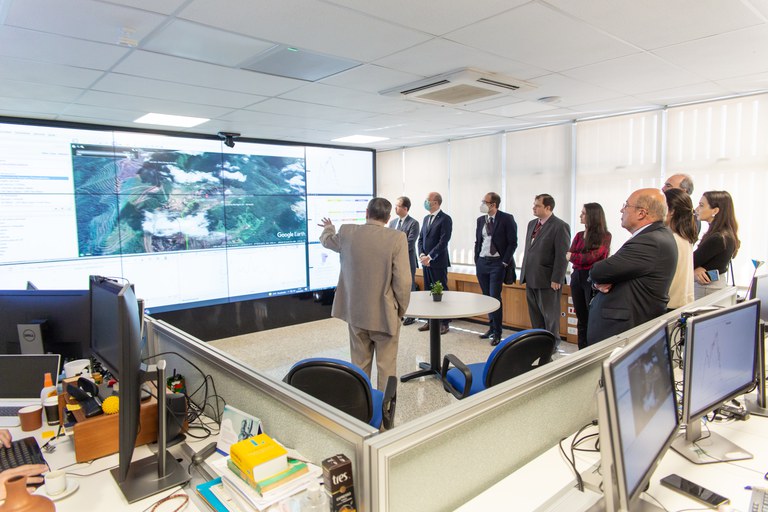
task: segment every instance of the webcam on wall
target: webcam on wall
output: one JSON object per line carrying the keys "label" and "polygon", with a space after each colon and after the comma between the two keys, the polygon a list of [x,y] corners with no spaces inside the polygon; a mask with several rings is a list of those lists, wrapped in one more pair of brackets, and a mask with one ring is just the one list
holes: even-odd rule
{"label": "webcam on wall", "polygon": [[223,140],[225,145],[231,148],[234,148],[235,144],[234,140],[240,137],[241,133],[229,132],[218,132],[218,137]]}

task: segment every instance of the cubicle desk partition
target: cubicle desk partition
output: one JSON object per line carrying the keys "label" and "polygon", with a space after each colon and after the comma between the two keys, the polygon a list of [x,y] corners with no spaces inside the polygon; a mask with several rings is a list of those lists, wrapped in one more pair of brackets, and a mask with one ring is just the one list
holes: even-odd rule
{"label": "cubicle desk partition", "polygon": [[[503,313],[503,325],[518,330],[531,328],[525,289],[525,285],[518,282],[512,285],[503,285],[502,295]],[[570,289],[569,285],[564,285],[561,300],[560,336],[567,341],[574,344],[578,342],[577,329],[577,321],[570,296]],[[478,293],[482,293],[474,271],[474,267],[469,266],[455,267],[466,272],[451,271],[448,275],[448,285],[450,290]],[[420,289],[423,289],[423,276],[422,269],[416,269],[416,281]],[[471,318],[483,322],[488,322],[487,314]]]}

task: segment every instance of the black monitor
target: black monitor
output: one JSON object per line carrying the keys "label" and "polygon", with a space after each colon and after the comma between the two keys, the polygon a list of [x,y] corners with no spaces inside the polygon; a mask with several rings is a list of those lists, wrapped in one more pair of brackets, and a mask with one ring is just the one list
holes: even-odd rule
{"label": "black monitor", "polygon": [[755,299],[688,319],[683,368],[682,422],[686,425],[685,433],[676,439],[672,446],[679,453],[695,463],[702,464],[752,458],[751,454],[714,432],[706,431],[702,436],[702,418],[727,401],[740,395],[752,388],[755,383],[759,325],[760,300]]}
{"label": "black monitor", "polygon": [[[189,479],[188,475],[173,457],[165,451],[165,433],[166,401],[158,398],[158,434],[163,440],[158,454],[132,463],[131,462],[140,422],[141,396],[141,385],[145,378],[145,368],[141,360],[142,342],[142,317],[132,285],[98,276],[91,276],[90,283],[92,313],[91,346],[92,352],[119,381],[119,466],[112,470],[112,474],[129,503],[157,493],[185,482]],[[162,372],[158,372],[158,382],[164,382]],[[161,393],[165,386],[159,385]]]}
{"label": "black monitor", "polygon": [[756,276],[753,280],[750,297],[748,298],[756,298],[760,299],[761,303],[760,318],[763,322],[768,323],[768,274]]}
{"label": "black monitor", "polygon": [[[90,331],[90,302],[88,290],[2,290],[0,294],[0,353],[58,353],[65,359],[80,359],[89,355]],[[36,325],[38,330],[19,328],[20,325]],[[34,343],[38,348],[30,350],[26,349]],[[37,333],[41,334],[42,340],[38,338]]]}
{"label": "black monitor", "polygon": [[[604,510],[639,510],[641,495],[675,435],[679,426],[672,365],[666,322],[661,322],[603,362],[602,383],[598,398],[602,482],[598,484],[604,495]],[[652,504],[642,500],[643,510],[653,509]]]}

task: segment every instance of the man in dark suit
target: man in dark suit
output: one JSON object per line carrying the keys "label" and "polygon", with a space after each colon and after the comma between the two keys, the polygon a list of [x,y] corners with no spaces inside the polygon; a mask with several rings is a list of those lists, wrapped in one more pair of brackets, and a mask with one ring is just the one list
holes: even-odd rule
{"label": "man in dark suit", "polygon": [[632,233],[632,237],[612,256],[594,264],[589,274],[594,288],[600,292],[591,301],[586,344],[591,345],[657,317],[666,312],[669,288],[677,265],[677,248],[672,232],[663,224],[668,211],[664,194],[659,189],[641,189],[632,193],[622,207],[622,227]]}
{"label": "man in dark suit", "polygon": [[[500,196],[494,192],[490,192],[484,196],[479,208],[483,215],[477,218],[476,237],[474,248],[474,259],[476,267],[476,274],[483,294],[497,299],[501,303],[502,288],[506,271],[510,265],[513,273],[515,268],[514,253],[517,247],[517,226],[513,216],[499,210]],[[501,305],[498,310],[489,313],[489,330],[479,337],[483,339],[490,338],[492,346],[498,345],[501,339],[503,310]]]}
{"label": "man in dark suit", "polygon": [[553,333],[557,341],[556,349],[560,342],[560,301],[568,262],[565,256],[570,246],[570,228],[568,224],[554,215],[555,200],[548,194],[540,194],[535,197],[533,213],[536,218],[528,223],[525,242],[525,251],[521,271],[520,282],[526,284],[526,295],[530,319],[533,328],[543,328]]}
{"label": "man in dark suit", "polygon": [[[408,214],[411,206],[411,202],[409,198],[405,196],[397,197],[395,205],[396,218],[389,223],[389,228],[397,229],[406,233],[408,244],[408,251],[412,281],[411,290],[416,290],[415,279],[415,271],[417,267],[417,260],[415,246],[419,233],[419,222]],[[411,325],[416,320],[412,317],[406,317],[403,321],[403,325]]]}
{"label": "man in dark suit", "polygon": [[[424,203],[424,208],[430,212],[424,219],[418,241],[419,258],[423,269],[425,290],[429,290],[434,282],[440,281],[443,285],[444,290],[448,291],[447,270],[450,265],[448,246],[452,233],[452,218],[441,210],[442,198],[438,192],[431,192]],[[449,327],[449,320],[442,320],[440,334],[447,334]],[[420,332],[429,330],[429,322],[419,328]]]}

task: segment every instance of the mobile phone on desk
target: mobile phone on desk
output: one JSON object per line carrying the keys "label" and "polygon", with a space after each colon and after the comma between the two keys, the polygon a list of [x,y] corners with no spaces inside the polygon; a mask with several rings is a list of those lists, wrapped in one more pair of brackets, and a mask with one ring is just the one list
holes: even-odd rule
{"label": "mobile phone on desk", "polygon": [[691,498],[715,508],[720,505],[728,503],[730,500],[710,490],[683,478],[676,474],[671,474],[661,479],[661,484],[667,487],[677,491]]}
{"label": "mobile phone on desk", "polygon": [[720,280],[719,279],[719,271],[716,269],[712,269],[714,270],[710,270],[706,271],[706,273],[712,282]]}

